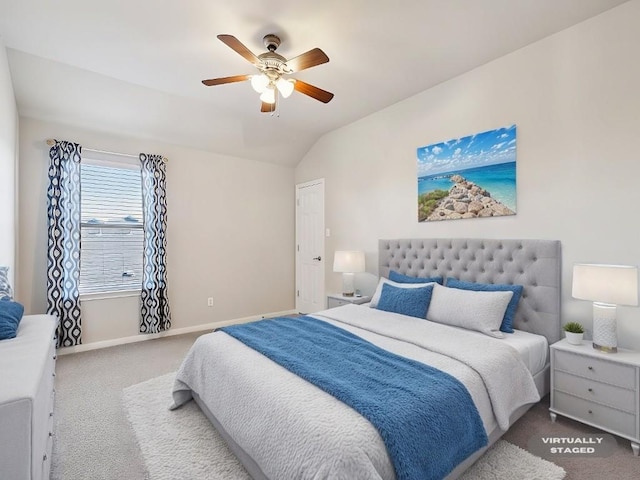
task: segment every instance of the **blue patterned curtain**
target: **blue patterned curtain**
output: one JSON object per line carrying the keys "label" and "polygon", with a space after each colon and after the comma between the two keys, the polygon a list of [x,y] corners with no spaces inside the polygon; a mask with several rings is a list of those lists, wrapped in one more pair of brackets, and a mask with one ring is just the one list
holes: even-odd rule
{"label": "blue patterned curtain", "polygon": [[141,297],[141,314],[140,333],[156,333],[169,329],[171,325],[171,319],[167,287],[166,233],[167,215],[166,190],[166,166],[162,156],[141,153],[139,157],[141,163],[143,207],[144,239],[143,274]]}
{"label": "blue patterned curtain", "polygon": [[81,148],[79,144],[63,141],[57,141],[48,154],[50,159],[48,172],[49,184],[47,193],[48,201],[48,257],[47,280],[47,313],[55,315],[59,317],[58,338],[58,347],[63,347],[81,344],[81,312],[79,294],[80,262],[80,174]]}

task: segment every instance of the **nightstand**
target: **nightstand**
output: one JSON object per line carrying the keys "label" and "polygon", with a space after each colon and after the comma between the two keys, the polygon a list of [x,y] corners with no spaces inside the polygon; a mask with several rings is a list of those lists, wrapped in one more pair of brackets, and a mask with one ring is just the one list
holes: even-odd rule
{"label": "nightstand", "polygon": [[328,308],[332,308],[348,304],[361,304],[369,302],[372,298],[369,296],[355,296],[347,297],[340,294],[328,294],[327,297],[327,302]]}
{"label": "nightstand", "polygon": [[551,346],[551,396],[550,413],[552,422],[555,422],[557,413],[630,440],[634,455],[640,455],[640,352],[618,348],[618,353],[608,354],[593,349],[591,342],[586,341],[581,345],[571,345],[564,339]]}

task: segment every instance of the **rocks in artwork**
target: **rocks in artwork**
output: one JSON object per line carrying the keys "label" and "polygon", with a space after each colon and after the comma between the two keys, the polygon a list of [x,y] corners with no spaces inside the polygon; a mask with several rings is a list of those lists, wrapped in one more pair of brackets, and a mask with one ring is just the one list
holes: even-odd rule
{"label": "rocks in artwork", "polygon": [[451,175],[450,180],[455,183],[448,192],[441,190],[435,191],[420,199],[420,221],[431,221],[496,216],[515,215],[515,212],[496,199],[492,198],[490,192],[467,180],[460,175]]}

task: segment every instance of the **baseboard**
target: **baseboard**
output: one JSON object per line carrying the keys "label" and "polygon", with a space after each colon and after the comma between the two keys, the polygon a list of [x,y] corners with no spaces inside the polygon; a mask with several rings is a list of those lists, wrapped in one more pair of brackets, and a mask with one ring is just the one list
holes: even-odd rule
{"label": "baseboard", "polygon": [[62,347],[58,349],[57,354],[62,355],[77,353],[104,348],[132,343],[150,340],[183,334],[209,330],[235,324],[245,323],[266,318],[276,317],[286,315],[297,314],[297,310],[288,310],[286,311],[274,312],[222,321],[175,329],[171,329],[164,332],[153,334],[141,334],[134,336],[120,338],[67,347]]}

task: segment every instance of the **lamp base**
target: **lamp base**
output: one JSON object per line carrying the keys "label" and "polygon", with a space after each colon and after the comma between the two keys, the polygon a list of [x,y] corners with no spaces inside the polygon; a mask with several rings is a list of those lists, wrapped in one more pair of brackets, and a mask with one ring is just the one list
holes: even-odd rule
{"label": "lamp base", "polygon": [[350,297],[354,296],[354,277],[355,277],[354,273],[343,273],[343,291],[342,295],[346,297]]}
{"label": "lamp base", "polygon": [[594,302],[593,305],[593,348],[606,353],[617,353],[616,317],[616,305]]}
{"label": "lamp base", "polygon": [[593,348],[606,353],[617,353],[617,346],[611,347],[595,344],[597,343],[593,342]]}

